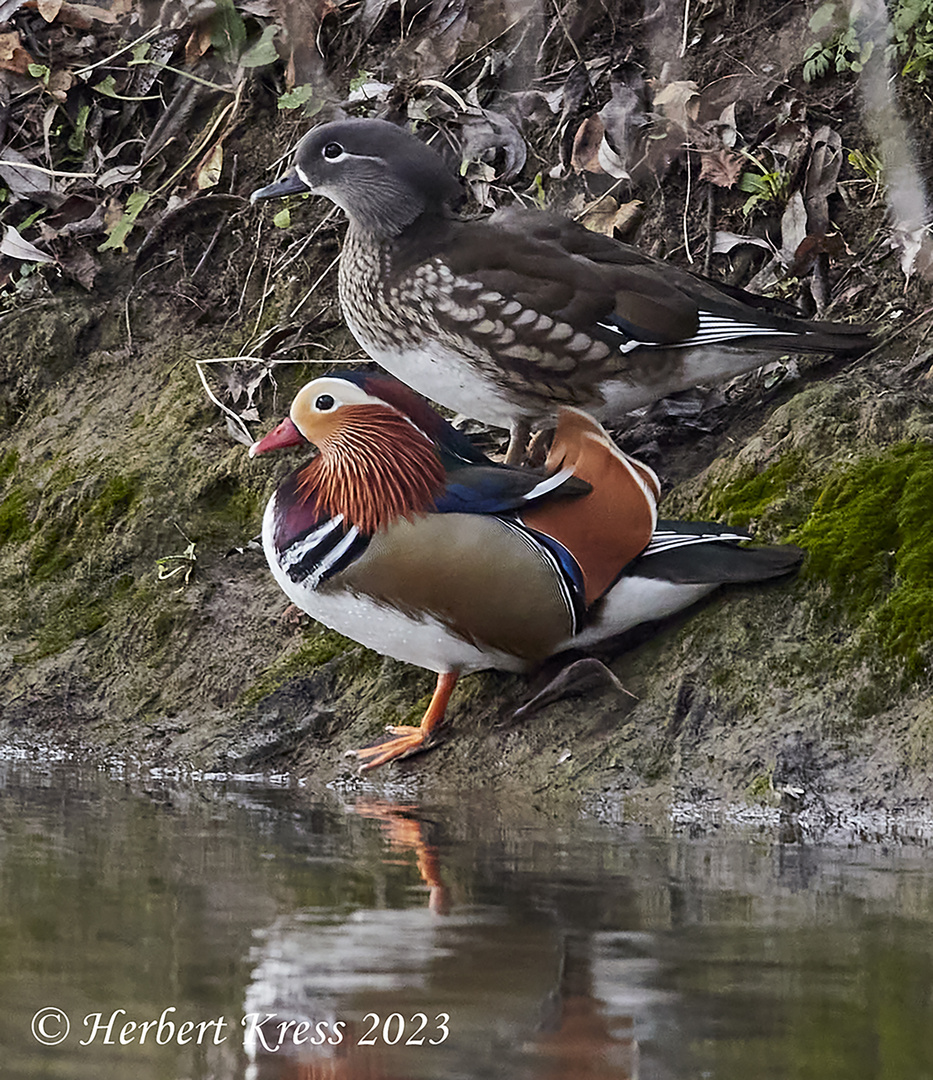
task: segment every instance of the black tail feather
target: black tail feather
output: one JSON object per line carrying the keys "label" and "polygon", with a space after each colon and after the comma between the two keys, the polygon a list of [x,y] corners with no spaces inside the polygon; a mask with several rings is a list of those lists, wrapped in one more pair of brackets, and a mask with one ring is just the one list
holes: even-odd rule
{"label": "black tail feather", "polygon": [[658,522],[658,536],[661,530],[668,530],[683,539],[683,543],[663,543],[649,549],[630,565],[628,573],[679,584],[721,584],[754,582],[783,576],[798,570],[806,552],[793,545],[742,547],[738,543],[749,535],[742,530],[731,530],[711,523],[681,522]]}

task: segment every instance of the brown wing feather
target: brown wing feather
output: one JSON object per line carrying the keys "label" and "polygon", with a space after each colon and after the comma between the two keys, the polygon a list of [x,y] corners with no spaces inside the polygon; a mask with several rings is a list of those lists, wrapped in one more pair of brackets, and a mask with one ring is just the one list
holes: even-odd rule
{"label": "brown wing feather", "polygon": [[632,248],[613,242],[616,259],[593,258],[588,243],[574,243],[590,231],[565,220],[562,233],[555,228],[532,231],[523,226],[540,217],[550,224],[552,215],[527,211],[512,228],[509,216],[495,217],[488,222],[451,222],[451,235],[445,246],[452,270],[482,281],[484,285],[534,311],[545,312],[586,333],[599,321],[616,314],[645,329],[663,342],[676,342],[695,333],[698,325],[697,304],[677,284],[669,269]]}
{"label": "brown wing feather", "polygon": [[651,538],[656,524],[656,505],[660,492],[657,478],[651,469],[620,451],[599,424],[581,410],[565,408],[560,412],[557,430],[547,464],[550,470],[572,467],[574,475],[589,483],[593,490],[587,495],[572,501],[559,501],[534,508],[522,515],[525,524],[555,538],[574,555],[583,572],[587,605],[591,604],[611,586],[624,566],[644,550]]}

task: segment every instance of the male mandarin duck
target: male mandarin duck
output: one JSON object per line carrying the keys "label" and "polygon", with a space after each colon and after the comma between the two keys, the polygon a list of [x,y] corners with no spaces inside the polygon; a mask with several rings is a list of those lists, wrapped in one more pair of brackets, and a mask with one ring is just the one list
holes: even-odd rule
{"label": "male mandarin duck", "polygon": [[802,554],[794,547],[739,548],[748,535],[714,526],[656,521],[659,482],[652,470],[620,451],[593,418],[573,407],[562,408],[545,473],[494,463],[403,384],[384,374],[349,372],[315,379],[298,391],[287,418],[250,448],[251,456],[286,447],[315,445],[319,453],[294,471],[275,491],[265,510],[261,540],[273,574],[291,601],[320,622],[381,653],[437,672],[435,693],[419,727],[391,727],[391,740],[355,752],[367,770],[426,747],[443,716],[459,675],[489,667],[522,673],[562,650],[587,648],[645,621],[660,619],[686,607],[724,583],[764,580],[790,572]]}
{"label": "male mandarin duck", "polygon": [[782,313],[783,305],[706,279],[653,258],[554,213],[508,208],[484,220],[461,220],[450,210],[461,194],[459,184],[435,151],[398,126],[375,119],[350,119],[316,126],[298,143],[293,170],[286,178],[253,192],[252,200],[308,192],[324,195],[347,213],[349,226],[339,268],[339,296],[344,316],[359,345],[380,365],[430,399],[487,424],[524,430],[549,418],[561,403],[581,408],[608,420],[676,391],[729,378],[762,365],[760,349],[858,355],[871,345],[865,327],[797,319]]}

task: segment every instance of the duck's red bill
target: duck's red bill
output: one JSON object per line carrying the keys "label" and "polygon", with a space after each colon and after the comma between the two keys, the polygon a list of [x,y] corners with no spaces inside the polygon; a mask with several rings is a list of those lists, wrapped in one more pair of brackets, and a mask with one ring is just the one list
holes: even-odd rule
{"label": "duck's red bill", "polygon": [[250,446],[248,455],[252,457],[275,450],[300,445],[305,445],[307,441],[290,418],[286,417],[280,424],[261,439]]}

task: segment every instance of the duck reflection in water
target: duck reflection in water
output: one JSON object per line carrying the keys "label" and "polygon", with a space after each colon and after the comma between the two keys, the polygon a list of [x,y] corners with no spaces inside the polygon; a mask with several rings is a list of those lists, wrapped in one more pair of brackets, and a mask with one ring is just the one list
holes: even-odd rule
{"label": "duck reflection in water", "polygon": [[450,894],[440,876],[440,857],[438,847],[425,839],[426,825],[416,816],[417,810],[412,807],[376,799],[360,799],[350,807],[354,814],[380,822],[388,847],[395,852],[415,851],[418,871],[429,892],[428,909],[436,915],[447,915],[450,910]]}
{"label": "duck reflection in water", "polygon": [[[413,852],[421,881],[428,891],[427,905],[410,908],[358,908],[343,919],[311,909],[293,911],[256,933],[255,964],[244,1007],[247,1014],[271,1014],[264,1040],[254,1038],[246,1048],[250,1063],[247,1080],[434,1080],[459,1070],[474,1044],[477,1075],[517,1075],[532,1080],[630,1080],[637,1076],[638,1050],[631,1016],[613,1015],[595,991],[593,936],[584,931],[564,932],[558,908],[541,917],[552,904],[534,902],[535,916],[518,930],[474,895],[457,896],[442,877],[442,824],[413,804],[365,797],[345,807],[349,812],[378,823],[383,836],[382,866],[399,867],[401,854]],[[359,1045],[376,1015],[382,1022],[394,1013],[406,1021],[419,1013],[429,1018],[423,1045]],[[344,1020],[338,1045],[294,1046],[287,1042],[273,1052],[278,1026],[289,1017],[327,1021],[331,1033]],[[437,1016],[446,1017],[444,1039],[435,1028]],[[485,993],[476,993],[471,983],[484,984]]]}

